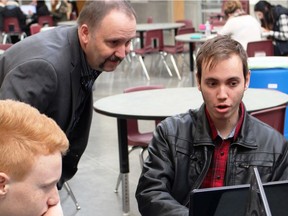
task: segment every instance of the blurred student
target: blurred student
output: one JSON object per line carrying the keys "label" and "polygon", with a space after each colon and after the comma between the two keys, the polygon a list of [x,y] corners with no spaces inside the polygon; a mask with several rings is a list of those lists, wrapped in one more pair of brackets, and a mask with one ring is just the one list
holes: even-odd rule
{"label": "blurred student", "polygon": [[[5,8],[3,12],[3,17],[5,20],[5,17],[14,17],[18,19],[19,26],[21,30],[22,31],[29,35],[29,29],[26,24],[26,20],[27,18],[25,14],[22,11],[19,5],[19,2],[15,0],[8,0],[5,5]],[[14,39],[13,37],[12,42],[14,43],[19,41],[19,39]]]}
{"label": "blurred student", "polygon": [[3,36],[2,34],[4,29],[3,28],[3,13],[5,9],[6,0],[0,0],[0,41],[3,41]]}
{"label": "blurred student", "polygon": [[46,4],[45,0],[37,0],[36,9],[36,14],[38,17],[41,16],[46,16],[51,14],[51,13]]}
{"label": "blurred student", "polygon": [[224,9],[225,17],[227,21],[223,27],[218,33],[218,34],[231,36],[231,38],[241,43],[246,51],[247,47],[248,42],[261,40],[261,28],[260,24],[257,20],[257,19],[250,15],[245,13],[242,8],[242,3],[238,0],[229,0],[224,2]]}
{"label": "blurred student", "polygon": [[259,1],[259,2],[255,4],[254,8],[255,14],[259,19],[261,21],[261,25],[263,30],[263,36],[270,38],[274,41],[274,55],[279,56],[284,56],[288,55],[288,9],[280,5],[273,5],[266,1]]}
{"label": "blurred student", "polygon": [[0,194],[0,216],[61,216],[63,215],[58,192],[56,185],[61,175],[62,165],[62,155],[68,150],[68,141],[65,135],[55,122],[44,114],[40,114],[38,110],[27,104],[20,102],[9,100],[0,100]]}
{"label": "blurred student", "polygon": [[38,18],[41,16],[47,16],[51,15],[51,13],[48,8],[46,4],[45,0],[38,0],[34,2],[36,3],[35,4],[36,12],[31,14],[30,21],[27,25],[30,28],[31,25],[35,23],[38,23]]}
{"label": "blurred student", "polygon": [[59,0],[54,2],[56,3],[56,5],[51,7],[56,9],[52,11],[52,13],[54,20],[55,23],[59,23],[58,22],[70,20],[70,15],[72,11],[72,7],[71,3],[68,2],[68,0]]}

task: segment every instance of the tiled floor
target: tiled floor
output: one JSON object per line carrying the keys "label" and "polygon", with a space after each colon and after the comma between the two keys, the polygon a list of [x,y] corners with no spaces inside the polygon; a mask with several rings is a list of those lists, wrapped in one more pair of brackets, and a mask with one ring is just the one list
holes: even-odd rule
{"label": "tiled floor", "polygon": [[[82,209],[77,211],[71,198],[64,188],[60,191],[61,200],[65,216],[96,216],[100,215],[107,216],[115,216],[122,215],[122,192],[120,186],[119,193],[114,193],[114,189],[119,172],[117,131],[116,126],[116,119],[111,117],[105,116],[94,112],[88,147],[81,159],[78,172],[75,176],[69,183]],[[192,74],[187,66],[182,68],[182,81],[178,80],[174,70],[172,70],[173,78],[169,76],[162,62],[157,60],[156,56],[144,58],[151,78],[148,82],[143,73],[140,65],[137,61],[131,66],[127,61],[123,61],[115,72],[104,73],[96,80],[94,95],[94,100],[111,95],[122,93],[125,88],[140,85],[144,85],[163,84],[166,88],[179,87],[190,87],[192,84]],[[139,164],[138,152],[134,151],[129,155],[130,167],[129,181],[130,189],[130,216],[139,216],[135,195],[134,196],[141,168]],[[150,130],[152,126],[151,122],[143,122],[142,120],[141,125],[142,130]],[[180,57],[179,62],[182,65]],[[152,59],[154,63],[151,65]]]}

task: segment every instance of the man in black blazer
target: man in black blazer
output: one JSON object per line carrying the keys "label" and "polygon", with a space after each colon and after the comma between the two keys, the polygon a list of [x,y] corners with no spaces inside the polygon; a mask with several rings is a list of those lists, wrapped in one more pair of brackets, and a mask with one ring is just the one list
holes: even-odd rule
{"label": "man in black blazer", "polygon": [[72,178],[77,171],[77,165],[87,145],[93,110],[92,95],[92,87],[95,80],[103,71],[112,71],[116,68],[129,52],[131,40],[136,36],[136,16],[134,11],[130,4],[125,0],[121,1],[105,0],[107,1],[87,1],[80,13],[77,22],[77,26],[62,26],[30,36],[12,46],[0,58],[0,99],[4,99],[8,98],[17,100],[28,103],[35,107],[41,112],[54,119],[66,134],[70,143],[69,151],[63,158],[63,169],[61,178],[58,184],[60,189],[64,182]]}

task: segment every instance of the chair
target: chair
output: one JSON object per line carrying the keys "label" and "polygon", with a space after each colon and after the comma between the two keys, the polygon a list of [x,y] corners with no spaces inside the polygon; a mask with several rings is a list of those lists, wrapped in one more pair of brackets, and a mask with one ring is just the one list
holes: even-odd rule
{"label": "chair", "polygon": [[284,134],[284,125],[285,119],[286,105],[281,105],[283,106],[279,106],[263,110],[252,112],[250,114],[260,120],[274,128],[282,134]]}
{"label": "chair", "polygon": [[[164,45],[163,36],[163,32],[160,28],[159,30],[150,30],[146,32],[145,40],[144,43],[144,47],[142,48],[135,49],[131,51],[132,57],[134,53],[137,58],[138,58],[141,65],[145,74],[147,79],[150,80],[150,78],[143,59],[146,55],[154,53],[159,53],[160,55],[160,51],[162,51]],[[172,75],[172,74],[170,70],[168,72],[171,77]]]}
{"label": "chair", "polygon": [[12,43],[7,43],[5,44],[0,44],[0,50],[1,50],[5,51],[13,45]]}
{"label": "chair", "polygon": [[[133,51],[133,50],[138,48],[140,47],[141,49],[141,40],[143,40],[143,42],[146,36],[146,32],[144,32],[143,31],[142,36],[141,38],[141,33],[137,32],[136,31],[136,36],[132,41],[130,46],[130,50]],[[131,58],[134,57],[135,57],[135,52],[130,52],[129,55],[126,56],[128,60],[128,62],[132,63],[131,62]],[[154,17],[150,16],[148,17],[147,18],[146,24],[147,23],[153,23],[153,18]]]}
{"label": "chair", "polygon": [[247,53],[248,57],[263,56],[274,56],[274,48],[272,40],[261,40],[257,41],[253,41],[248,43],[247,46]]}
{"label": "chair", "polygon": [[26,33],[21,30],[18,19],[15,17],[4,17],[3,22],[4,35],[3,39],[3,43],[7,43],[8,39],[11,43],[11,36],[18,36],[20,40],[22,40],[26,37]]}
{"label": "chair", "polygon": [[54,26],[54,21],[52,16],[50,15],[44,15],[46,16],[42,15],[44,16],[39,16],[38,19],[38,24],[42,27],[47,25],[50,26]]}
{"label": "chair", "polygon": [[[131,50],[135,50],[133,49],[138,48],[142,45],[140,45],[141,41],[141,39],[143,39],[143,41],[146,36],[146,32],[141,33],[143,34],[142,37],[141,37],[139,32],[136,32],[136,36],[132,41],[131,46]],[[149,24],[153,23],[153,17],[149,16],[148,18],[147,16],[147,21],[145,22]]]}
{"label": "chair", "polygon": [[193,23],[192,20],[184,19],[182,20],[177,20],[176,23],[182,23],[186,24],[182,27],[179,28],[192,28],[193,27]]}
{"label": "chair", "polygon": [[[133,150],[140,148],[141,150],[139,154],[140,163],[141,169],[142,169],[144,162],[144,155],[143,157],[144,152],[147,148],[152,138],[154,132],[150,132],[142,133],[139,130],[138,123],[137,119],[127,119],[127,136],[129,149],[128,153],[130,154]],[[165,87],[161,85],[152,85],[150,86],[140,86],[128,88],[124,90],[124,93],[128,93],[138,91],[161,89]],[[118,188],[120,184],[122,177],[121,173],[120,173],[117,180],[116,186],[114,192],[116,193],[118,192]],[[159,122],[161,121],[155,121],[155,127]]]}
{"label": "chair", "polygon": [[31,25],[30,26],[30,31],[31,35],[35,34],[40,32],[41,28],[42,28],[41,25],[37,24],[39,23],[35,23]]}
{"label": "chair", "polygon": [[64,186],[68,193],[71,197],[74,203],[75,203],[76,209],[76,210],[80,210],[81,209],[80,205],[79,205],[77,200],[68,182],[64,182]]}
{"label": "chair", "polygon": [[147,23],[153,23],[153,17],[149,16],[148,18],[147,16]]}
{"label": "chair", "polygon": [[[184,58],[184,54],[189,52],[189,49],[186,48],[184,42],[177,41],[176,40],[175,45],[165,45],[163,49],[162,55],[164,56],[164,60],[165,62],[168,55],[169,55],[175,71],[177,75],[179,80],[181,80],[181,77],[175,60],[174,55],[178,54],[182,54]],[[188,28],[179,28],[177,34],[178,35],[184,34],[193,33],[195,32],[195,28],[191,27],[186,27]],[[167,63],[164,65],[168,67]],[[169,70],[169,68],[166,69]]]}
{"label": "chair", "polygon": [[249,0],[240,0],[241,4],[242,4],[242,8],[245,12],[246,14],[250,14],[250,5]]}

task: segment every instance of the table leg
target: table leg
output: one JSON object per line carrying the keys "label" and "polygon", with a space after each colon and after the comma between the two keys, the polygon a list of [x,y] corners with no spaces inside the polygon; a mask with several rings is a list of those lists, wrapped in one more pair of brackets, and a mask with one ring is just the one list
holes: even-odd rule
{"label": "table leg", "polygon": [[142,31],[139,32],[140,42],[140,47],[143,48],[144,46],[144,32]]}
{"label": "table leg", "polygon": [[193,43],[189,43],[189,54],[190,68],[190,72],[193,72],[194,70],[194,63],[193,54],[194,50],[193,47]]}
{"label": "table leg", "polygon": [[126,174],[122,174],[122,202],[123,216],[127,216],[131,214],[129,212],[130,210],[129,190],[129,178],[128,173],[124,173]]}
{"label": "table leg", "polygon": [[124,119],[117,118],[118,137],[119,159],[120,168],[120,172],[122,175],[122,205],[123,215],[129,215],[130,208],[129,193],[129,159],[128,150],[127,129],[127,121],[128,120]]}

